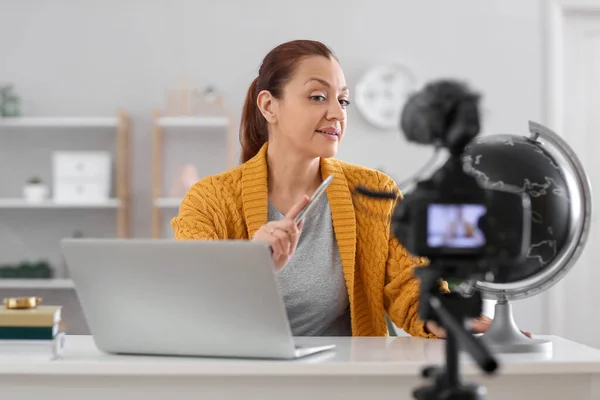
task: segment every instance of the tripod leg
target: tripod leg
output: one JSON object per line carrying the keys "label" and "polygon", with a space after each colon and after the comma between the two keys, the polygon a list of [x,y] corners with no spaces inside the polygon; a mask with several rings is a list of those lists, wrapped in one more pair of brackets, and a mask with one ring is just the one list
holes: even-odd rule
{"label": "tripod leg", "polygon": [[446,342],[446,373],[447,383],[449,387],[454,388],[460,386],[459,357],[459,348],[457,340],[453,335],[448,335]]}

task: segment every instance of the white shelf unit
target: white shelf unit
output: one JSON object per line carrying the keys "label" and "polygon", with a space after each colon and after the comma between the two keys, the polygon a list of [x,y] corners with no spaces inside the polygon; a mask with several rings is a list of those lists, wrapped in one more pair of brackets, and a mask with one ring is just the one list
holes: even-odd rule
{"label": "white shelf unit", "polygon": [[[123,238],[130,236],[131,229],[130,224],[130,190],[129,186],[130,178],[130,120],[128,116],[123,110],[119,110],[116,116],[98,117],[16,117],[0,118],[0,134],[17,132],[21,128],[36,128],[32,131],[42,134],[51,134],[51,128],[71,128],[75,134],[116,134],[116,197],[103,202],[94,203],[56,202],[51,199],[40,203],[28,203],[24,199],[14,198],[0,198],[0,208],[23,209],[109,209],[113,208],[117,210],[117,237]],[[98,130],[90,128],[108,128]]]}
{"label": "white shelf unit", "polygon": [[[119,110],[116,116],[98,117],[20,117],[0,118],[0,140],[10,140],[11,135],[16,133],[23,129],[28,129],[28,133],[44,135],[52,135],[54,131],[63,133],[67,131],[77,135],[108,134],[116,134],[115,154],[116,182],[116,198],[98,202],[58,202],[51,199],[37,203],[30,203],[22,198],[0,198],[0,209],[114,209],[117,213],[116,237],[123,238],[131,236],[130,215],[130,133],[131,125],[130,118],[123,110]],[[34,279],[0,278],[0,289],[4,290],[15,289],[71,289],[75,286],[70,279]],[[66,128],[57,130],[55,128]]]}
{"label": "white shelf unit", "polygon": [[177,198],[165,197],[163,193],[164,144],[164,136],[166,132],[184,129],[188,131],[191,129],[200,132],[204,129],[210,129],[221,128],[225,131],[227,142],[227,165],[233,168],[235,161],[234,137],[233,126],[233,120],[230,114],[222,116],[161,116],[159,111],[155,109],[154,113],[153,136],[153,166],[152,170],[153,178],[152,230],[152,236],[160,239],[162,230],[162,209],[169,209],[178,208],[182,200],[181,198]]}
{"label": "white shelf unit", "polygon": [[0,280],[0,289],[72,289],[75,287],[73,281],[70,279],[26,279],[4,278]]}

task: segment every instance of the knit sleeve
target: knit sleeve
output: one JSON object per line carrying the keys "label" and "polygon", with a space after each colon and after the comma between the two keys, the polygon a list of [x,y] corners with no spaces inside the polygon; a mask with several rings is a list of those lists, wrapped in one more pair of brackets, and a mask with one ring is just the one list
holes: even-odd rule
{"label": "knit sleeve", "polygon": [[435,338],[436,336],[425,331],[423,322],[418,315],[419,289],[419,281],[414,275],[414,268],[426,266],[427,262],[425,258],[416,257],[409,255],[406,249],[393,237],[389,242],[389,253],[386,268],[386,277],[384,291],[384,297],[386,310],[388,315],[395,325],[403,329],[410,335]]}
{"label": "knit sleeve", "polygon": [[194,185],[186,194],[180,206],[178,215],[171,220],[171,225],[175,239],[182,240],[190,239],[203,240],[215,240],[227,238],[227,230],[223,213],[222,201],[223,191],[219,189],[220,185],[215,180],[202,180]]}
{"label": "knit sleeve", "polygon": [[[410,335],[423,337],[436,338],[436,336],[425,331],[424,322],[418,316],[420,289],[419,281],[414,274],[415,268],[426,267],[429,262],[428,258],[412,256],[399,242],[394,236],[389,239],[388,256],[385,275],[384,297],[385,307],[388,315],[395,325],[401,328]],[[448,293],[448,287],[446,282],[442,280],[440,290]],[[398,190],[394,183],[390,183],[387,191]]]}

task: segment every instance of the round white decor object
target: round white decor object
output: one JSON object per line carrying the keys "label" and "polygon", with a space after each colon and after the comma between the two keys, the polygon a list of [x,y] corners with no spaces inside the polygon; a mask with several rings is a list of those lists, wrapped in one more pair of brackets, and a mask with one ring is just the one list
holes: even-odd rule
{"label": "round white decor object", "polygon": [[355,103],[362,116],[372,125],[380,129],[387,130],[399,130],[401,113],[408,96],[415,90],[416,84],[414,77],[405,67],[397,64],[388,64],[374,67],[367,71],[358,81],[355,88]]}

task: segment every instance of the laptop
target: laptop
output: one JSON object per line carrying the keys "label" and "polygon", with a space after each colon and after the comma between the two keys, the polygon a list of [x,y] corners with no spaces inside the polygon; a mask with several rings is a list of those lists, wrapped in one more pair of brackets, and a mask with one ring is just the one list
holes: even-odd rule
{"label": "laptop", "polygon": [[267,245],[245,240],[230,240],[218,241],[159,239],[81,239],[67,238],[61,241],[61,248],[87,322],[97,347],[103,352],[117,354],[283,359],[294,359],[333,349],[335,345],[304,347],[295,344],[282,298],[277,287],[273,262]]}

